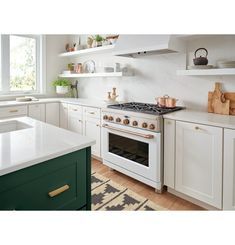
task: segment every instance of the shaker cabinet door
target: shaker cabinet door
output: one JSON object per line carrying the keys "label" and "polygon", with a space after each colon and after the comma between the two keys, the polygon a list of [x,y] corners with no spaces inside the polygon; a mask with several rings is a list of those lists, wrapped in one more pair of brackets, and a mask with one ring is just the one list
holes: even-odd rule
{"label": "shaker cabinet door", "polygon": [[201,201],[218,208],[222,208],[222,151],[223,129],[221,128],[191,123],[181,122],[176,122],[176,166],[175,164],[176,171],[175,188],[176,190]]}
{"label": "shaker cabinet door", "polygon": [[224,166],[223,187],[223,209],[228,210],[235,210],[235,130],[228,129],[224,129]]}

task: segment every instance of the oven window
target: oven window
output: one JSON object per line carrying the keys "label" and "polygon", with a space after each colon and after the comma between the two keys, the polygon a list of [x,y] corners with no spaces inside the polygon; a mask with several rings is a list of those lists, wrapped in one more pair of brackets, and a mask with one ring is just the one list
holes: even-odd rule
{"label": "oven window", "polygon": [[149,147],[148,143],[146,143],[131,139],[121,136],[119,136],[115,134],[109,133],[109,152],[117,155],[127,159],[148,167],[149,165],[149,159],[148,155],[149,151]]}

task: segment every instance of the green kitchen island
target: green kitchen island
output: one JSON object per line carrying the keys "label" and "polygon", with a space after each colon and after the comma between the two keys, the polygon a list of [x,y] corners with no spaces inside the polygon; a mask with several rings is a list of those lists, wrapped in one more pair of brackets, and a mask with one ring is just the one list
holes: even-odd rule
{"label": "green kitchen island", "polygon": [[91,146],[96,142],[86,137],[54,126],[26,117],[3,120],[0,121],[0,210],[91,210]]}

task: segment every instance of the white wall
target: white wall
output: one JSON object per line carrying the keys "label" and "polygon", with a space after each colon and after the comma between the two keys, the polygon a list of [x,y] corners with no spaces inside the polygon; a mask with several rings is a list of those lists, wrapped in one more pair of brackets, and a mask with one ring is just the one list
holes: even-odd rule
{"label": "white wall", "polygon": [[[115,57],[111,55],[96,55],[83,57],[80,59],[72,59],[69,61],[83,62],[90,59],[96,61],[97,70],[101,71],[103,66],[114,66],[115,62],[119,62],[123,65],[130,65],[135,71],[135,76],[131,77],[111,78],[89,78],[79,80],[79,96],[82,97],[97,99],[106,99],[108,91],[111,91],[112,87],[117,87],[117,92],[120,96],[120,100],[147,102],[154,103],[154,98],[166,94],[179,99],[179,104],[187,106],[185,107],[203,110],[207,110],[207,99],[208,91],[213,90],[214,82],[219,81],[223,82],[223,88],[228,91],[235,91],[235,76],[207,76],[202,77],[176,76],[176,69],[184,69],[186,65],[186,54],[168,54],[166,55],[161,55],[147,56],[135,59],[119,57]],[[196,49],[200,47],[204,47],[208,49],[209,53],[208,57],[209,64],[216,65],[216,60],[225,59],[230,59],[235,60],[235,36],[206,36],[208,37],[193,38],[188,41],[188,60],[192,63],[193,54]]]}
{"label": "white wall", "polygon": [[58,54],[65,52],[65,46],[68,41],[69,36],[63,35],[46,35],[46,95],[49,96],[56,96],[54,87],[51,86],[51,82],[56,79],[58,78],[58,74],[65,68],[67,63],[68,63],[67,60],[59,57],[58,58]]}

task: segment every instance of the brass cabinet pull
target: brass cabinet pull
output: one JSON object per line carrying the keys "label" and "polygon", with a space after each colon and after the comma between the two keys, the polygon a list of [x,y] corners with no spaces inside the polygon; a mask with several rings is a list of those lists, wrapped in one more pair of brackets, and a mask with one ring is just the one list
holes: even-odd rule
{"label": "brass cabinet pull", "polygon": [[95,114],[95,112],[89,112],[89,114]]}
{"label": "brass cabinet pull", "polygon": [[67,184],[59,188],[48,193],[48,194],[51,198],[61,194],[62,193],[66,191],[70,188],[69,185],[68,186]]}
{"label": "brass cabinet pull", "polygon": [[201,129],[197,126],[194,128],[197,130]]}
{"label": "brass cabinet pull", "polygon": [[73,111],[77,111],[77,109],[72,109]]}
{"label": "brass cabinet pull", "polygon": [[14,113],[19,111],[16,109],[14,110],[9,110],[10,113]]}

